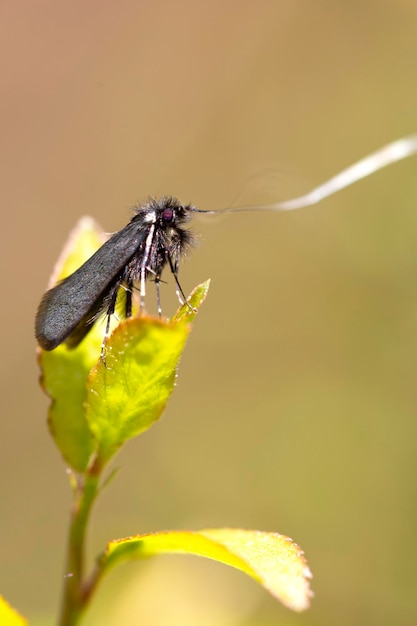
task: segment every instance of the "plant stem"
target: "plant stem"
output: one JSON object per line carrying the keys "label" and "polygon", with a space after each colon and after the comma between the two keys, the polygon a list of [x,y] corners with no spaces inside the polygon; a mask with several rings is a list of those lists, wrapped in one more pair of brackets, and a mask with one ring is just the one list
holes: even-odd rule
{"label": "plant stem", "polygon": [[87,604],[90,594],[84,594],[84,566],[86,531],[90,512],[98,492],[99,474],[91,467],[77,484],[71,509],[71,518],[68,541],[66,575],[60,622],[60,626],[76,626]]}

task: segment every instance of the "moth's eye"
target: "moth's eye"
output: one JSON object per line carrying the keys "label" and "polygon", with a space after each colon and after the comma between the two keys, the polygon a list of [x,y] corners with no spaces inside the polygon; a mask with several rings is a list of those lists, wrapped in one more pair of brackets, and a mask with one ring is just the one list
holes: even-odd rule
{"label": "moth's eye", "polygon": [[165,208],[162,213],[162,219],[163,221],[168,223],[172,221],[174,217],[174,213],[172,209],[166,208]]}

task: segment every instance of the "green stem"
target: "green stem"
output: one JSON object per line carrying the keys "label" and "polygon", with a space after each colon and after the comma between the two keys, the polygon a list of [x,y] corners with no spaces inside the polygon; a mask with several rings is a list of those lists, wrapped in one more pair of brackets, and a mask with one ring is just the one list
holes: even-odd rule
{"label": "green stem", "polygon": [[90,511],[98,493],[99,473],[96,468],[91,467],[89,471],[84,475],[74,491],[74,497],[72,505],[67,554],[66,579],[60,621],[60,626],[76,626],[86,606],[91,594],[84,591],[84,565],[86,533]]}

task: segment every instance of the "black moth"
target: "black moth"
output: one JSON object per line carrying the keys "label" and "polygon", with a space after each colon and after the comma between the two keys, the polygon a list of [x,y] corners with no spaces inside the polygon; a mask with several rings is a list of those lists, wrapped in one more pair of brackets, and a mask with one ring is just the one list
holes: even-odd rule
{"label": "black moth", "polygon": [[76,347],[89,331],[96,320],[104,313],[107,317],[105,338],[108,334],[111,317],[115,310],[119,288],[124,287],[126,291],[125,310],[126,318],[132,315],[132,292],[135,282],[139,285],[141,304],[143,309],[145,293],[145,282],[150,277],[154,279],[156,286],[158,310],[161,314],[159,286],[163,269],[168,265],[175,279],[179,298],[187,301],[178,279],[178,269],[180,257],[195,240],[193,233],[183,227],[191,218],[191,212],[203,212],[190,205],[181,205],[175,198],[165,197],[158,200],[151,199],[145,204],[135,209],[135,215],[126,226],[114,234],[76,271],[53,288],[46,292],[41,301],[36,317],[35,332],[38,343],[44,350],[52,350],[64,342],[70,347]]}
{"label": "black moth", "polygon": [[173,197],[165,197],[159,200],[152,199],[145,205],[138,207],[130,223],[110,238],[83,266],[44,295],[37,312],[35,333],[40,346],[46,350],[52,350],[64,342],[74,348],[87,334],[95,320],[102,314],[107,314],[106,338],[109,332],[111,317],[115,310],[118,291],[121,286],[126,289],[125,316],[129,317],[132,313],[132,288],[138,282],[142,309],[144,304],[146,279],[150,276],[154,278],[157,291],[158,310],[161,314],[159,291],[162,270],[168,265],[174,277],[179,297],[187,302],[178,279],[178,268],[181,255],[194,241],[193,233],[183,227],[190,219],[193,212],[210,214],[252,210],[288,211],[313,205],[390,164],[417,153],[417,135],[411,135],[386,145],[337,174],[305,195],[267,206],[245,207],[215,211],[200,210],[191,205],[182,205]]}

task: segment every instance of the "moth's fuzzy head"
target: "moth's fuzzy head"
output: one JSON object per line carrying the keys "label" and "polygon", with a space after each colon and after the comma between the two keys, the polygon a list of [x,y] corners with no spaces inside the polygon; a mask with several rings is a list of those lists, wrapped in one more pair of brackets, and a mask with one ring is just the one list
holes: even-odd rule
{"label": "moth's fuzzy head", "polygon": [[134,220],[141,219],[144,223],[151,224],[155,223],[164,228],[175,228],[183,225],[190,221],[192,212],[195,211],[195,207],[191,205],[183,205],[175,198],[171,196],[165,196],[160,198],[151,198],[144,204],[134,208],[135,213]]}

